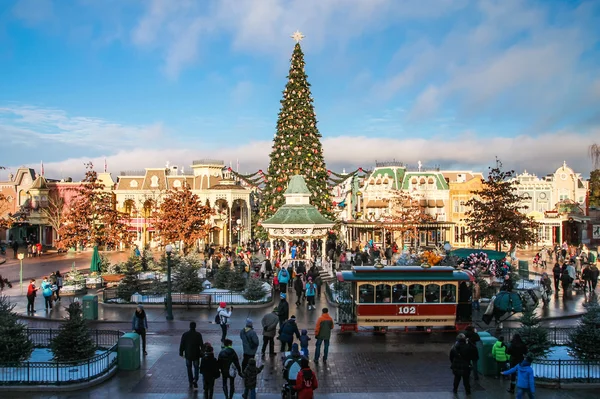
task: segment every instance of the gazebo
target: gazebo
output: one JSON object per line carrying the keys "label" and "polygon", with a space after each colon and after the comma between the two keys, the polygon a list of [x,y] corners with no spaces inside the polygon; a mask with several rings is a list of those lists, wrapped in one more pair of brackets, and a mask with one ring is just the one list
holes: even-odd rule
{"label": "gazebo", "polygon": [[[266,229],[270,240],[271,248],[274,248],[274,239],[280,239],[285,241],[286,249],[286,259],[290,258],[289,242],[293,240],[303,240],[307,242],[307,258],[312,260],[311,247],[312,240],[321,240],[322,246],[322,252],[321,259],[323,264],[325,253],[325,242],[329,230],[334,226],[335,222],[324,217],[315,206],[310,204],[310,192],[302,175],[293,175],[290,180],[284,195],[286,202],[272,217],[262,222],[262,227]],[[271,259],[273,259],[273,251],[271,251]]]}

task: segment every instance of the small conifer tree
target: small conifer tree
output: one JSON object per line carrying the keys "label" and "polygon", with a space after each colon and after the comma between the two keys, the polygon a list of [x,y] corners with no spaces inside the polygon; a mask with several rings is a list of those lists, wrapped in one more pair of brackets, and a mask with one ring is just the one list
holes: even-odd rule
{"label": "small conifer tree", "polygon": [[552,344],[549,338],[549,330],[541,325],[541,318],[534,313],[534,309],[526,309],[523,313],[520,319],[521,325],[518,330],[519,333],[523,341],[528,348],[530,354],[535,358],[539,358],[545,356],[551,348]]}
{"label": "small conifer tree", "polygon": [[130,301],[131,295],[135,293],[140,291],[140,282],[138,274],[139,274],[141,270],[141,266],[139,258],[132,256],[123,264],[121,270],[124,274],[123,278],[120,282],[117,288],[117,296],[122,299],[126,301]]}
{"label": "small conifer tree", "polygon": [[33,342],[29,339],[25,325],[19,322],[17,314],[13,310],[16,304],[11,304],[8,296],[0,295],[0,362],[19,362],[27,360],[33,351]]}
{"label": "small conifer tree", "polygon": [[59,332],[55,338],[50,342],[50,348],[56,361],[76,361],[85,360],[95,355],[96,347],[90,335],[88,327],[83,317],[81,303],[79,302],[72,302],[67,309],[69,316],[66,322],[61,327]]}
{"label": "small conifer tree", "polygon": [[260,279],[252,277],[247,279],[246,287],[243,295],[246,299],[255,301],[263,298],[267,294],[267,290],[265,289],[264,284]]}
{"label": "small conifer tree", "polygon": [[229,281],[233,272],[228,261],[224,257],[220,263],[215,276],[215,281],[214,285],[216,289],[217,288],[228,289]]}
{"label": "small conifer tree", "polygon": [[586,311],[578,325],[571,333],[567,344],[579,359],[586,360],[600,360],[600,307],[596,296],[592,296],[589,303],[585,304]]}

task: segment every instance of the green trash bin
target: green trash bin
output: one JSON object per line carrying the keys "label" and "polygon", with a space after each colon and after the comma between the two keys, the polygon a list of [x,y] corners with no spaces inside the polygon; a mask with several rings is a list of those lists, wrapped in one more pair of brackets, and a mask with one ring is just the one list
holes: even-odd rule
{"label": "green trash bin", "polygon": [[481,345],[477,347],[479,352],[478,369],[479,373],[485,376],[495,376],[497,373],[497,367],[495,359],[491,358],[492,349],[493,345],[497,342],[497,338],[492,336],[486,332],[478,332],[481,339]]}
{"label": "green trash bin", "polygon": [[120,370],[136,370],[140,368],[140,336],[136,333],[126,333],[119,338],[118,343],[117,355],[118,359],[118,366]]}
{"label": "green trash bin", "polygon": [[83,302],[83,315],[84,319],[89,320],[98,320],[98,295],[85,295],[82,300]]}
{"label": "green trash bin", "polygon": [[518,272],[520,277],[524,279],[528,279],[529,277],[529,262],[526,260],[519,260],[518,263]]}

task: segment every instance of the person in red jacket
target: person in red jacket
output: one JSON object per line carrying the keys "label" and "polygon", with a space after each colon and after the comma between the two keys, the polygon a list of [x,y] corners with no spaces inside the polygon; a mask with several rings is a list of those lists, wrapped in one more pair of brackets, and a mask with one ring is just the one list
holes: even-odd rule
{"label": "person in red jacket", "polygon": [[298,399],[314,399],[314,392],[318,387],[318,381],[316,375],[310,368],[308,359],[302,357],[301,364],[301,369],[298,373],[296,379],[296,384],[293,389],[298,393]]}
{"label": "person in red jacket", "polygon": [[35,312],[34,307],[35,298],[39,289],[40,288],[36,288],[35,283],[35,279],[31,279],[28,287],[27,294],[27,302],[28,300],[27,309],[27,313],[33,313]]}

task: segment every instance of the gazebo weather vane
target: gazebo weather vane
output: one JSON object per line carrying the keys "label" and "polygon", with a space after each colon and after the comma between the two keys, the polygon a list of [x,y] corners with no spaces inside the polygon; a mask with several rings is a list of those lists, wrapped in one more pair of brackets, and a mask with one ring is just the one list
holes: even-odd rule
{"label": "gazebo weather vane", "polygon": [[298,44],[305,36],[298,30],[294,32],[290,37],[296,41]]}

